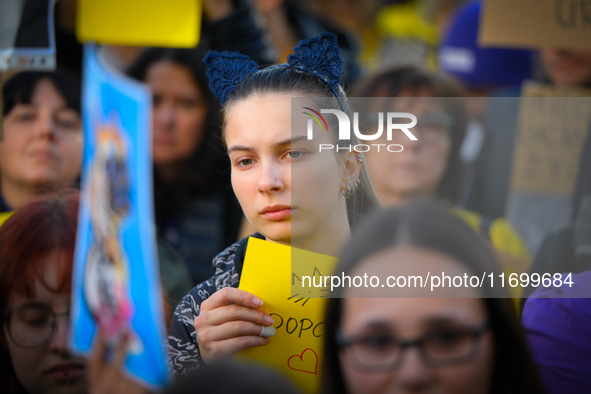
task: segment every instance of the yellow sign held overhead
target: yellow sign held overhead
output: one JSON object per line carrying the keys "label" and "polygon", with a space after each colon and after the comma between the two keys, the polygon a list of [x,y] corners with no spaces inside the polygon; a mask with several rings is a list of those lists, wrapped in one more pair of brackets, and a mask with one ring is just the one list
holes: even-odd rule
{"label": "yellow sign held overhead", "polygon": [[76,27],[76,34],[79,42],[93,41],[104,44],[138,46],[177,47],[194,47],[198,44],[200,34],[202,5],[201,0],[177,0],[173,1],[151,0],[78,0]]}
{"label": "yellow sign held overhead", "polygon": [[260,309],[275,319],[276,334],[270,338],[270,343],[262,347],[246,349],[236,355],[237,359],[245,359],[270,366],[291,378],[305,393],[320,393],[321,369],[323,360],[324,316],[327,298],[313,298],[318,290],[305,287],[301,282],[302,276],[318,277],[324,275],[332,275],[337,263],[336,258],[302,250],[250,237],[248,244],[239,288],[255,295],[265,302]]}

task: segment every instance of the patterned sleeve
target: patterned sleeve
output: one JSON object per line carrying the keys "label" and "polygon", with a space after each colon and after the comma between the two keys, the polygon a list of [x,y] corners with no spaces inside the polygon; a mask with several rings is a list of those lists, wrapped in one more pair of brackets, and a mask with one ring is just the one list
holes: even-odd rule
{"label": "patterned sleeve", "polygon": [[183,298],[175,309],[169,329],[169,334],[167,343],[168,351],[168,359],[170,370],[177,376],[184,376],[192,373],[204,364],[200,355],[195,328],[193,322],[200,312],[201,303],[223,287],[238,287],[239,277],[234,265],[234,258],[237,250],[241,243],[247,243],[244,240],[229,247],[215,257],[213,263],[215,270],[215,276],[206,281],[201,283],[195,287]]}
{"label": "patterned sleeve", "polygon": [[213,278],[198,285],[189,292],[181,301],[175,310],[171,324],[169,328],[168,345],[168,355],[170,368],[176,376],[183,376],[191,373],[199,368],[203,361],[200,356],[195,329],[192,321],[198,316],[201,303],[214,293]]}

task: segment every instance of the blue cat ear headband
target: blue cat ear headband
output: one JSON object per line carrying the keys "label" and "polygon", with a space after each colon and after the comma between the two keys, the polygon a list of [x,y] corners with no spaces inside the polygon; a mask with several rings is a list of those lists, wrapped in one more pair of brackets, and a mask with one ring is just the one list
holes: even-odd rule
{"label": "blue cat ear headband", "polygon": [[[297,69],[313,75],[327,84],[338,100],[344,111],[341,100],[335,89],[339,86],[344,63],[340,49],[337,44],[337,36],[329,32],[323,32],[318,35],[305,40],[301,40],[294,49],[294,53],[289,55],[286,64],[278,66]],[[247,56],[236,52],[226,52],[208,51],[203,60],[207,67],[206,73],[209,80],[209,86],[215,97],[220,99],[221,104],[228,100],[231,93],[244,78],[249,74],[257,71],[258,65]]]}

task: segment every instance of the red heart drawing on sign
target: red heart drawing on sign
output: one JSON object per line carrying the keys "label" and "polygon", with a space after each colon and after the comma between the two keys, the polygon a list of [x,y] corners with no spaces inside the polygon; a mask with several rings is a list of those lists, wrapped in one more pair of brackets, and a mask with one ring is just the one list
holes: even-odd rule
{"label": "red heart drawing on sign", "polygon": [[[310,348],[306,348],[300,355],[293,355],[288,359],[287,363],[289,368],[293,369],[293,370],[317,375],[318,361],[318,355],[314,350]],[[308,351],[312,353],[314,357],[310,356],[307,357],[306,361],[304,361],[304,354]],[[295,358],[298,358],[293,362],[291,360]],[[313,363],[313,369],[311,367]],[[294,367],[298,366],[299,368]],[[299,361],[296,360],[299,359]]]}

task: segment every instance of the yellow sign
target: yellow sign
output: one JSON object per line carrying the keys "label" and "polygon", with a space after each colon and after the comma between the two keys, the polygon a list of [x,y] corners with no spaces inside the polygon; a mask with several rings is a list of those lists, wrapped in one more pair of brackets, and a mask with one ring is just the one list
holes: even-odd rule
{"label": "yellow sign", "polygon": [[151,0],[78,0],[76,27],[76,34],[79,42],[94,41],[98,43],[117,45],[169,47],[195,47],[199,41],[201,26],[201,17],[202,5],[201,0],[177,0],[173,1]]}
{"label": "yellow sign", "polygon": [[266,346],[246,349],[237,354],[237,359],[246,359],[273,367],[289,377],[307,393],[319,393],[321,381],[321,368],[323,360],[324,316],[327,299],[310,297],[320,294],[328,294],[321,288],[310,288],[310,280],[304,279],[306,287],[301,285],[303,277],[315,277],[317,286],[322,276],[333,274],[338,259],[332,257],[302,250],[250,237],[248,244],[239,288],[255,295],[264,301],[264,305],[259,308],[274,318],[277,331]]}

